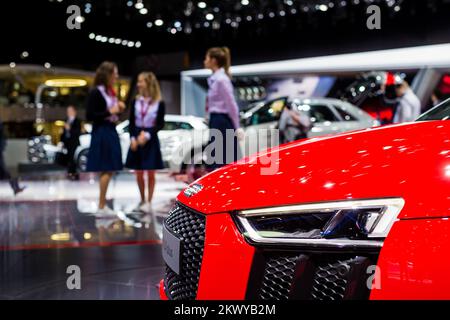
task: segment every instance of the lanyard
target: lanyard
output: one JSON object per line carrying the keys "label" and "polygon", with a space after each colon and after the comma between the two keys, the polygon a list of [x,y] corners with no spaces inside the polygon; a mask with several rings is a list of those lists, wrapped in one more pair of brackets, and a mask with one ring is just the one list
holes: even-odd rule
{"label": "lanyard", "polygon": [[151,105],[149,101],[146,105],[144,98],[143,100],[142,98],[141,103],[141,108],[140,112],[141,118],[142,123],[144,123],[145,118],[148,113],[149,110]]}

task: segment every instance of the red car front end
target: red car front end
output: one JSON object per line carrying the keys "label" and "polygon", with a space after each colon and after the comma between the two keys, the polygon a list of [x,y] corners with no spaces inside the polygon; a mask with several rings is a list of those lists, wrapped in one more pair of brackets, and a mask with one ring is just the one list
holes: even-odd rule
{"label": "red car front end", "polygon": [[[161,298],[166,299],[232,300],[251,299],[273,300],[292,299],[321,300],[356,299],[450,299],[450,277],[447,273],[450,268],[450,123],[441,113],[450,112],[450,102],[445,102],[434,120],[365,130],[336,136],[301,141],[239,162],[205,176],[179,195],[177,205],[171,212],[165,224],[164,254],[168,264],[165,279],[161,283]],[[268,164],[260,159],[270,157],[276,164],[276,170],[269,174],[262,169]]]}

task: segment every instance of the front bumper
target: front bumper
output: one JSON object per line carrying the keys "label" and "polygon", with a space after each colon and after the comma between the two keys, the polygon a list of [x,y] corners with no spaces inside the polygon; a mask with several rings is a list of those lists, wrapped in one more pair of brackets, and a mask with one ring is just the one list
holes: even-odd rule
{"label": "front bumper", "polygon": [[[205,222],[205,236],[198,278],[192,271],[192,267],[186,274],[177,276],[169,269],[160,288],[161,299],[178,299],[182,300],[193,298],[200,300],[239,300],[250,299],[275,300],[296,299],[317,300],[368,299],[370,291],[367,285],[368,276],[367,269],[370,265],[376,265],[380,248],[357,250],[353,247],[340,249],[274,246],[255,246],[248,243],[228,213],[202,216]],[[189,255],[184,256],[189,258],[195,263],[196,259]],[[188,232],[193,230],[184,225]],[[185,216],[182,221],[188,221]],[[184,210],[191,210],[183,206]]]}

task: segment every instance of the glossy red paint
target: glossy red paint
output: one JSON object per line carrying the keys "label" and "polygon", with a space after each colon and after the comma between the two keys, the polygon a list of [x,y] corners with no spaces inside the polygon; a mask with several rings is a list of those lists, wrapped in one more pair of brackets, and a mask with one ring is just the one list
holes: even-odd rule
{"label": "glossy red paint", "polygon": [[386,299],[450,299],[450,255],[450,222],[448,218],[439,219],[409,220],[400,221],[395,224],[384,244],[378,263],[380,274],[380,290],[372,289],[371,300]]}
{"label": "glossy red paint", "polygon": [[165,292],[164,280],[161,280],[159,286],[159,291],[160,299],[164,301],[165,301],[169,300]]}
{"label": "glossy red paint", "polygon": [[[432,121],[375,128],[330,137],[311,139],[287,145],[269,153],[263,153],[212,173],[197,181],[205,187],[201,192],[189,198],[183,194],[179,195],[178,200],[190,207],[206,214],[244,209],[336,200],[363,199],[390,197],[402,197],[407,201],[400,218],[432,217],[450,215],[450,197],[448,192],[450,185],[450,121]],[[279,166],[273,174],[263,175],[261,162],[270,159]]]}
{"label": "glossy red paint", "polygon": [[[180,193],[178,200],[191,208],[207,215],[206,242],[197,299],[244,299],[254,249],[244,241],[228,213],[238,210],[317,202],[394,197],[402,197],[405,201],[405,206],[386,241],[379,260],[381,271],[381,290],[372,291],[371,299],[450,298],[447,292],[450,284],[450,277],[446,273],[450,268],[449,222],[442,217],[450,217],[450,121],[431,121],[382,127],[327,137],[306,140],[284,146],[246,159],[205,176],[196,182],[204,186],[202,191],[190,198]],[[261,174],[267,159],[278,166],[271,174]]]}
{"label": "glossy red paint", "polygon": [[204,256],[208,258],[203,260],[197,297],[200,300],[241,300],[245,298],[248,279],[249,274],[255,249],[246,242],[241,234],[237,229],[234,222],[229,214],[216,214],[207,217]]}

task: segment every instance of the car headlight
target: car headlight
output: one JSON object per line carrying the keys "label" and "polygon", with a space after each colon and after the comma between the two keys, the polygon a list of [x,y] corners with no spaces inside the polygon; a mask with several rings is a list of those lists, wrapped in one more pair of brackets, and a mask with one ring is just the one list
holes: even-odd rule
{"label": "car headlight", "polygon": [[404,205],[404,200],[400,198],[388,198],[384,199],[329,202],[268,208],[240,211],[237,215],[237,221],[247,239],[256,244],[299,245],[314,245],[331,247],[356,246],[381,247]]}

